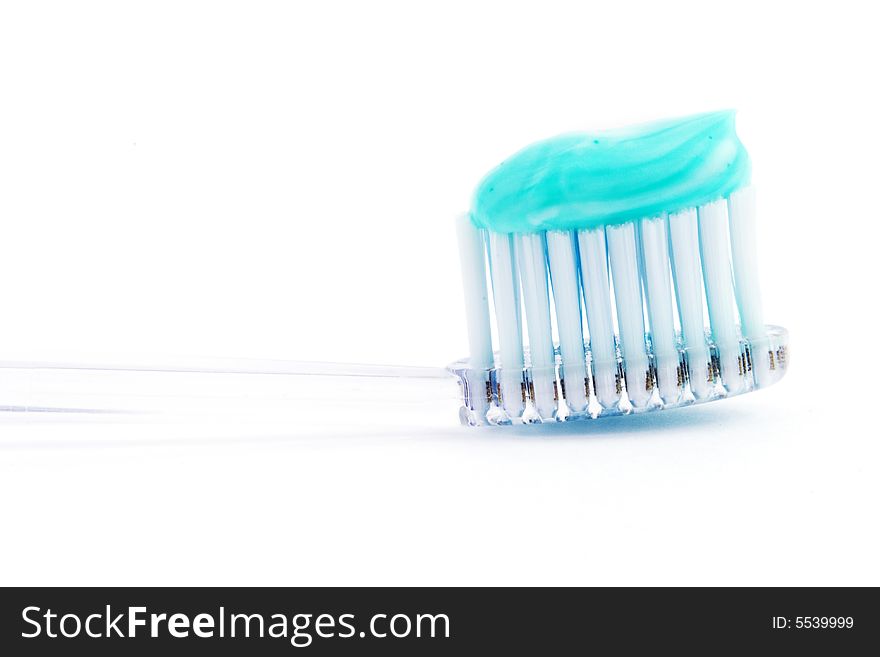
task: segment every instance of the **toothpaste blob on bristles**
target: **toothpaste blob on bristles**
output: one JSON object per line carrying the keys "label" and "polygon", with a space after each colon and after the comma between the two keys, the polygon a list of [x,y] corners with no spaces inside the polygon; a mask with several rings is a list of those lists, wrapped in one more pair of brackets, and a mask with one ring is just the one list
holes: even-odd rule
{"label": "toothpaste blob on bristles", "polygon": [[605,132],[566,134],[530,145],[496,167],[479,183],[472,201],[471,218],[476,226],[500,233],[522,233],[551,230],[587,229],[618,224],[699,206],[728,196],[750,182],[751,165],[748,154],[736,134],[734,110],[725,110]]}

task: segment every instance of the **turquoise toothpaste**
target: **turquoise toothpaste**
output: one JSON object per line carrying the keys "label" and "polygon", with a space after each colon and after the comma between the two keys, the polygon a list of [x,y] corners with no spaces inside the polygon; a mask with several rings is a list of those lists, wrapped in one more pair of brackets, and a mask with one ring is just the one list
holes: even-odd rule
{"label": "turquoise toothpaste", "polygon": [[697,206],[725,197],[749,183],[751,170],[750,159],[735,130],[735,112],[719,111],[604,132],[565,134],[530,145],[498,165],[479,184],[473,196],[471,216],[476,226],[502,233],[528,232],[555,229],[579,229],[620,223]]}

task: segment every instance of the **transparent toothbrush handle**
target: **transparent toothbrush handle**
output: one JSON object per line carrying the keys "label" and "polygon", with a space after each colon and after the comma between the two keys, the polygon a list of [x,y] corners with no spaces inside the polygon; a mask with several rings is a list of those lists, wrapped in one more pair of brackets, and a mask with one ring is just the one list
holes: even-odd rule
{"label": "transparent toothbrush handle", "polygon": [[101,414],[245,414],[262,412],[307,415],[313,417],[321,413],[330,424],[336,418],[353,416],[348,410],[368,409],[371,418],[415,411],[421,406],[447,403],[454,411],[459,393],[455,377],[442,368],[409,367],[290,361],[191,360],[148,364],[110,363],[97,364],[71,363],[0,362],[0,412]]}

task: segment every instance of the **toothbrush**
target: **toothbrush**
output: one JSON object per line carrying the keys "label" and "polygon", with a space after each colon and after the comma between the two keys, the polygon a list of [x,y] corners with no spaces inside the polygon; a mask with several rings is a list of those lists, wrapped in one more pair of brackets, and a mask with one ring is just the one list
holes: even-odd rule
{"label": "toothbrush", "polygon": [[[741,394],[776,382],[786,369],[787,332],[782,328],[764,325],[756,266],[755,199],[748,154],[736,135],[734,112],[720,111],[599,134],[568,134],[531,145],[502,163],[486,176],[475,192],[471,212],[458,221],[467,317],[472,357],[451,367],[463,380],[465,419],[472,425],[546,422],[588,419],[671,408]],[[493,321],[500,350],[490,359]],[[517,279],[522,291],[526,341],[523,335]],[[487,266],[494,299],[487,300],[485,279]],[[556,335],[552,335],[551,305],[555,313]]]}
{"label": "toothbrush", "polygon": [[0,411],[133,414],[263,412],[268,410],[312,414],[319,408],[334,417],[339,406],[359,403],[383,417],[396,417],[400,408],[448,401],[459,409],[461,423],[472,426],[547,423],[593,419],[679,407],[745,393],[774,383],[786,372],[788,336],[784,329],[764,324],[758,280],[754,189],[750,184],[750,161],[736,134],[733,112],[722,111],[604,133],[564,135],[529,146],[489,173],[477,187],[470,212],[457,218],[457,228],[470,356],[443,368],[272,361],[198,360],[138,363],[0,363]]}

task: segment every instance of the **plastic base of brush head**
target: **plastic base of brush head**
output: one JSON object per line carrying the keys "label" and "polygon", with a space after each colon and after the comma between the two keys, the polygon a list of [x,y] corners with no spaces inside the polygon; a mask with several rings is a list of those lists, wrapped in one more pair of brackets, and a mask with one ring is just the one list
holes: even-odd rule
{"label": "plastic base of brush head", "polygon": [[[525,349],[525,368],[508,371],[501,367],[486,369],[471,368],[467,359],[453,363],[448,368],[458,379],[462,396],[462,405],[459,413],[462,424],[471,426],[550,423],[588,420],[688,406],[742,394],[772,385],[784,376],[788,362],[788,332],[782,327],[767,326],[764,336],[756,339],[739,339],[737,343],[722,347],[714,342],[707,330],[705,345],[684,348],[681,336],[677,335],[677,353],[665,356],[653,352],[650,335],[646,336],[647,363],[628,364],[621,356],[619,348],[614,363],[594,362],[587,344],[586,351],[587,375],[583,381],[573,382],[564,380],[561,356],[556,348],[556,364],[549,370],[536,371],[532,366],[529,354]],[[610,372],[613,377],[613,394],[597,394],[597,377]],[[552,404],[541,398],[541,391],[536,391],[535,381],[548,380],[553,382]],[[580,399],[584,394],[588,400],[587,407],[574,412],[566,401],[571,398]],[[504,392],[518,389],[510,383],[515,379],[518,383],[519,399],[505,401]],[[648,400],[634,406],[629,397]],[[583,392],[572,387],[581,385]]]}

